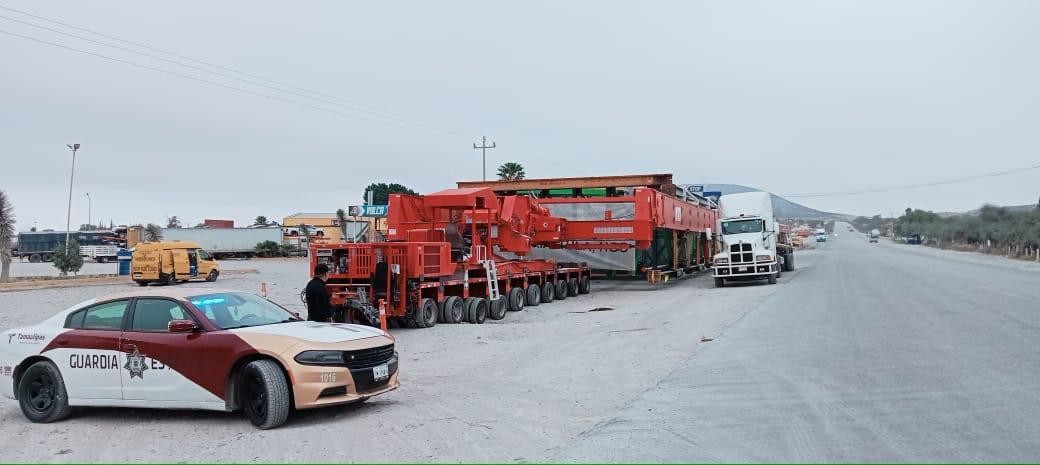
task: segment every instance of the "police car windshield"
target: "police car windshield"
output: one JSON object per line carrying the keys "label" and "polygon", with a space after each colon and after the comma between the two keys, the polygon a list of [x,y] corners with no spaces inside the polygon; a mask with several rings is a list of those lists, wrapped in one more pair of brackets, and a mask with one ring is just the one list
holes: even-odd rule
{"label": "police car windshield", "polygon": [[215,325],[222,329],[230,329],[290,322],[300,319],[287,310],[261,297],[247,293],[214,293],[188,297],[193,305],[197,308]]}

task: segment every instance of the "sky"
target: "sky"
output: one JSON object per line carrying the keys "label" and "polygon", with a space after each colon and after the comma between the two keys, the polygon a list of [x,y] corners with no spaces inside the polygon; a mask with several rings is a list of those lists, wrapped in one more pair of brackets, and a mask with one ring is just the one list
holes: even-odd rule
{"label": "sky", "polygon": [[[296,212],[327,212],[361,203],[363,187],[372,182],[398,182],[425,193],[481,178],[481,153],[472,146],[485,134],[497,147],[486,152],[489,178],[501,162],[520,162],[530,178],[672,172],[677,183],[739,183],[784,195],[872,190],[947,180],[1040,165],[1040,27],[1040,1],[677,1],[349,2],[187,1],[173,2],[0,0],[0,5],[39,17],[0,8],[0,185],[14,204],[19,228],[65,228],[71,155],[65,144],[78,143],[71,215],[73,228],[91,219],[120,224],[163,223],[174,214],[190,225],[211,217],[249,224],[257,214],[276,220]],[[1035,203],[1040,195],[1040,169],[942,186],[856,195],[829,195],[790,199],[823,211],[883,216],[911,207],[942,211],[967,211],[987,202],[1009,205]],[[170,55],[46,21],[52,20],[179,55]],[[91,55],[16,36],[12,33],[95,54]],[[23,23],[31,23],[83,37],[72,37]]]}

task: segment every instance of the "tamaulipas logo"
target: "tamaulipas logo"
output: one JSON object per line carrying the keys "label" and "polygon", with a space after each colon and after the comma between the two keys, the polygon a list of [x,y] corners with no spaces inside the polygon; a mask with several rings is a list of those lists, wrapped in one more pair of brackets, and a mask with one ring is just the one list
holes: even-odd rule
{"label": "tamaulipas logo", "polygon": [[44,335],[36,333],[25,334],[23,333],[9,333],[8,335],[9,339],[8,343],[11,344],[16,340],[22,343],[39,343],[46,339]]}

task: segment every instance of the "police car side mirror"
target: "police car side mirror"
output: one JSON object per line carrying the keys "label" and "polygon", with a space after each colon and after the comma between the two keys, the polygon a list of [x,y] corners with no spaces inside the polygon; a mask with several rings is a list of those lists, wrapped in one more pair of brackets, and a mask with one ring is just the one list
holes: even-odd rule
{"label": "police car side mirror", "polygon": [[168,323],[168,331],[172,333],[195,332],[198,328],[194,321],[188,320],[173,320]]}

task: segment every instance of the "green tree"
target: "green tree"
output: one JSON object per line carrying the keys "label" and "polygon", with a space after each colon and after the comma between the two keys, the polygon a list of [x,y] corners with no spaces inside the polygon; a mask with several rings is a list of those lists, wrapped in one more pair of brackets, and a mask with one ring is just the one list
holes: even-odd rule
{"label": "green tree", "polygon": [[78,242],[71,242],[66,249],[64,242],[57,246],[53,253],[53,265],[60,270],[60,276],[67,276],[69,272],[77,273],[82,267],[84,258],[80,256],[80,250]]}
{"label": "green tree", "polygon": [[163,236],[161,228],[159,225],[153,223],[149,223],[143,230],[144,241],[149,242],[154,242],[161,241]]}
{"label": "green tree", "polygon": [[257,255],[263,257],[282,256],[283,247],[275,241],[267,240],[256,244],[255,249]]}
{"label": "green tree", "polygon": [[166,228],[181,228],[182,226],[181,220],[177,217],[179,216],[174,215],[174,216],[168,218],[167,224]]}
{"label": "green tree", "polygon": [[523,166],[519,163],[513,162],[507,162],[498,167],[498,174],[499,180],[505,180],[507,181],[524,179],[526,177]]}
{"label": "green tree", "polygon": [[254,225],[263,226],[269,225],[268,224],[268,220],[266,216],[260,215],[262,216],[257,216],[254,221]]}
{"label": "green tree", "polygon": [[4,192],[0,190],[0,282],[9,282],[10,266],[13,256],[12,252],[15,233],[15,219],[13,207]]}
{"label": "green tree", "polygon": [[384,205],[388,204],[389,194],[407,194],[416,195],[418,193],[403,185],[395,183],[373,183],[364,189],[363,200],[367,202],[369,190],[373,192],[373,205]]}

